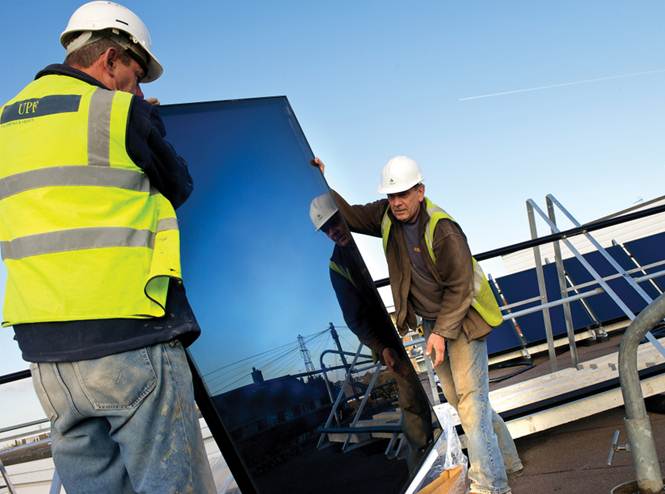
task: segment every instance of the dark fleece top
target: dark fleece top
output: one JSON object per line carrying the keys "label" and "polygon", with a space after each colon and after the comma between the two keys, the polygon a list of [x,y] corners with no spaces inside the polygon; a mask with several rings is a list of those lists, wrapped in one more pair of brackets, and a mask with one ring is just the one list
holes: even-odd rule
{"label": "dark fleece top", "polygon": [[401,344],[376,290],[355,246],[351,245],[343,247],[336,245],[330,260],[349,273],[350,280],[331,268],[330,273],[331,282],[345,321],[350,330],[357,336],[360,341],[381,357],[384,348],[399,348]]}

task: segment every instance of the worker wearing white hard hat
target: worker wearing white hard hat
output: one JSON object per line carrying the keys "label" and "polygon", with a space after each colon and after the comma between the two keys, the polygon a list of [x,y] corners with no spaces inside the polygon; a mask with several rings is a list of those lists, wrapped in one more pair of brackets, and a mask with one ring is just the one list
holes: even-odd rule
{"label": "worker wearing white hard hat", "polygon": [[329,193],[325,193],[316,197],[311,201],[309,213],[310,215],[310,219],[316,230],[319,230],[339,211],[332,197]]}
{"label": "worker wearing white hard hat", "polygon": [[[492,409],[488,396],[488,364],[485,338],[492,328],[501,324],[502,316],[487,280],[479,265],[472,256],[464,233],[451,215],[435,204],[426,196],[420,167],[414,159],[402,155],[391,158],[383,167],[379,192],[388,195],[383,199],[364,205],[349,205],[340,195],[333,192],[336,205],[352,231],[381,238],[387,262],[398,330],[404,332],[417,326],[416,315],[420,317],[427,342],[426,353],[431,356],[448,402],[457,409],[467,439],[470,462],[469,476],[472,493],[510,493],[506,473],[522,470],[522,464],[510,434],[503,421]],[[318,158],[312,163],[323,171],[323,164]]]}
{"label": "worker wearing white hard hat", "polygon": [[423,176],[416,161],[406,156],[397,156],[390,159],[382,169],[382,179],[378,191],[383,194],[390,194],[403,192],[423,182]]}
{"label": "worker wearing white hard hat", "polygon": [[77,9],[72,15],[65,30],[61,33],[60,42],[69,54],[103,37],[109,37],[126,49],[131,56],[136,57],[138,62],[142,65],[144,72],[141,82],[147,83],[155,80],[163,74],[163,68],[152,51],[152,44],[149,31],[141,19],[130,10],[123,6],[113,2],[100,0],[86,3]]}
{"label": "worker wearing white hard hat", "polygon": [[338,209],[330,193],[324,193],[314,198],[310,204],[310,219],[316,230],[323,231],[337,246],[344,247],[348,246],[351,241],[351,236],[347,226],[344,223],[338,213]]}
{"label": "worker wearing white hard hat", "polygon": [[68,494],[99,492],[216,492],[202,439],[185,350],[201,333],[183,288],[176,210],[193,191],[186,163],[167,141],[157,106],[145,101],[139,84],[158,78],[163,70],[153,53],[148,29],[132,11],[115,3],[94,1],[81,6],[72,16],[60,39],[66,50],[65,63],[48,65],[14,97],[0,107],[0,155],[6,186],[0,199],[0,234],[8,275],[2,321],[12,326],[24,359],[29,361],[37,395],[51,423],[52,454],[59,475]]}

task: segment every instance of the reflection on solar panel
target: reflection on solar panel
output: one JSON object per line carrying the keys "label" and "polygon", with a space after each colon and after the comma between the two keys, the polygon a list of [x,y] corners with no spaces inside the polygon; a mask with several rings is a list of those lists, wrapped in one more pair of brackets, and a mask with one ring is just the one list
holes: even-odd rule
{"label": "reflection on solar panel", "polygon": [[[182,255],[185,286],[204,335],[189,349],[210,400],[200,404],[212,429],[243,490],[274,493],[401,492],[410,476],[406,460],[411,444],[385,455],[390,439],[402,430],[398,401],[420,411],[419,431],[409,430],[409,438],[424,437],[416,446],[426,450],[439,429],[411,365],[407,377],[398,378],[385,370],[372,381],[377,366],[366,347],[358,356],[359,338],[377,351],[386,346],[396,348],[404,362],[409,362],[350,235],[346,240],[329,233],[331,228],[346,228],[326,198],[327,186],[319,171],[308,163],[314,157],[285,97],[256,99],[169,106],[161,109],[171,142],[187,160],[194,180],[194,194],[178,212],[182,241]],[[364,430],[351,434],[343,432],[354,422]],[[355,362],[357,371],[347,378],[347,370]],[[340,405],[333,412],[332,402],[339,398]]]}

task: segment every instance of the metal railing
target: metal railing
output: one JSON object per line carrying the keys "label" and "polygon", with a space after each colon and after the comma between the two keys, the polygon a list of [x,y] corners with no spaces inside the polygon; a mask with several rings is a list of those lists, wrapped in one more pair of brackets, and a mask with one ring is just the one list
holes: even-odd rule
{"label": "metal railing", "polygon": [[[5,449],[0,449],[0,455],[4,456],[23,452],[37,447],[46,445],[50,447],[51,439],[47,438],[16,445]],[[50,434],[50,427],[30,430],[8,436],[0,437],[0,442],[15,441],[20,441],[21,439],[32,438],[38,435]],[[0,428],[0,434],[16,431],[48,423],[50,423],[49,418],[44,418]],[[25,379],[31,378],[30,370],[26,370],[12,373],[0,376],[0,385],[14,382]],[[17,494],[17,489],[12,481],[6,468],[0,457],[0,473],[5,483],[4,487],[8,490],[9,494]],[[54,468],[54,473],[51,482],[49,494],[60,494],[62,485],[58,472]]]}
{"label": "metal railing", "polygon": [[[361,354],[364,344],[360,343],[355,353],[343,352],[350,356],[354,356],[352,362],[347,369],[341,386],[334,401],[331,394],[332,407],[324,425],[319,429],[320,435],[317,445],[318,449],[323,446],[326,436],[331,433],[346,434],[342,447],[342,452],[351,451],[350,443],[354,434],[365,433],[387,432],[391,433],[392,437],[386,451],[386,455],[396,455],[402,445],[400,440],[396,451],[390,452],[402,431],[401,425],[386,424],[367,426],[358,426],[367,404],[381,372],[386,367],[379,361],[373,363],[361,362],[362,367],[357,365],[359,358],[369,356]],[[351,422],[347,427],[342,425],[337,413],[339,408],[345,400],[345,390],[352,381],[352,374],[363,372],[370,372],[369,384],[360,397],[355,395],[351,398],[360,398],[360,403],[352,418]],[[439,400],[434,377],[434,372],[430,361],[426,358],[428,378],[433,389],[433,403],[438,404]],[[327,389],[330,394],[332,385],[329,381],[323,359],[326,354],[336,354],[340,352],[333,350],[325,350],[321,355],[320,360]],[[404,343],[405,349],[416,346],[424,349],[425,341],[423,337]],[[334,419],[337,423],[337,427],[331,426]]]}
{"label": "metal railing", "polygon": [[[567,296],[567,290],[562,258],[559,245],[559,240],[563,241],[575,258],[588,272],[602,289],[631,321],[635,319],[636,315],[572,243],[566,236],[553,242],[557,273],[560,285],[561,295],[572,363],[575,367],[579,367],[579,357],[577,352],[570,304],[571,300],[582,295]],[[537,230],[535,224],[534,211],[538,213],[549,226],[554,234],[561,233],[556,223],[555,212],[555,205],[578,229],[583,227],[563,206],[552,194],[547,194],[546,200],[548,212],[547,216],[531,199],[527,200],[527,210],[532,237],[537,239]],[[610,265],[647,304],[653,300],[646,292],[587,230],[582,229],[579,233],[586,237],[601,255]],[[551,321],[549,317],[549,310],[543,309],[551,370],[557,370],[557,364],[553,341]],[[543,304],[547,304],[547,295],[539,247],[534,245],[534,254],[540,294]],[[646,337],[658,350],[665,358],[665,349],[654,336],[647,332]]]}
{"label": "metal railing", "polygon": [[[317,448],[321,447],[328,433],[324,431],[330,428],[333,420],[336,420],[339,426],[341,421],[340,421],[337,414],[337,410],[342,403],[345,395],[345,390],[350,384],[352,380],[352,374],[355,372],[361,372],[375,367],[374,362],[368,368],[356,368],[356,365],[361,354],[361,351],[364,345],[360,343],[353,357],[352,363],[350,365],[346,370],[345,376],[343,382],[333,403],[329,414],[323,427],[317,444]],[[327,374],[324,370],[324,376],[329,393],[331,394],[330,389],[330,384],[328,380]],[[324,355],[322,352],[321,361],[322,367],[324,367],[322,360]]]}

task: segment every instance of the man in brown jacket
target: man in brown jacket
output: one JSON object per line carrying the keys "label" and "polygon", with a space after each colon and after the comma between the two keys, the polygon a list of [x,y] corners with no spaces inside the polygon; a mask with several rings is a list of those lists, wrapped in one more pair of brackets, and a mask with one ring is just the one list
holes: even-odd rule
{"label": "man in brown jacket", "polygon": [[[333,193],[338,206],[352,231],[382,238],[388,266],[398,330],[402,333],[417,326],[416,315],[421,316],[427,342],[426,353],[432,357],[447,400],[457,410],[468,441],[471,492],[482,494],[509,494],[507,474],[523,468],[510,434],[501,418],[493,410],[489,402],[488,358],[485,337],[501,320],[500,312],[481,269],[472,258],[465,236],[458,224],[444,211],[426,198],[422,175],[416,162],[405,156],[396,156],[384,166],[379,192],[387,194],[387,198],[364,205],[349,205],[339,194]],[[325,165],[317,158],[313,163],[323,171]]]}

